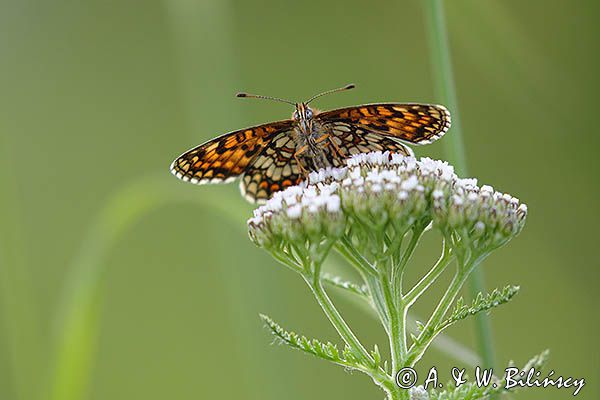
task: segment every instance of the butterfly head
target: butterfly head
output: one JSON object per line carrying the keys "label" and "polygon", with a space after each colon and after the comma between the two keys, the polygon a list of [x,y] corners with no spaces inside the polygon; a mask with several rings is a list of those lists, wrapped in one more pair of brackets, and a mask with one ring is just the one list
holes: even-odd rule
{"label": "butterfly head", "polygon": [[295,104],[296,109],[293,114],[293,117],[294,121],[309,120],[313,119],[313,110],[305,103],[299,103]]}
{"label": "butterfly head", "polygon": [[305,103],[297,103],[295,106],[296,108],[292,116],[293,120],[299,127],[299,128],[305,132],[310,132],[312,129],[312,121],[314,113],[312,109]]}

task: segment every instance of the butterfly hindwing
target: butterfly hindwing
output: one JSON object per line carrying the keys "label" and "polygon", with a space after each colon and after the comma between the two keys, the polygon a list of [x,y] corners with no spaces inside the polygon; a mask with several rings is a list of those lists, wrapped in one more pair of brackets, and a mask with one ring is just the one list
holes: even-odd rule
{"label": "butterfly hindwing", "polygon": [[207,142],[188,151],[176,159],[171,165],[171,172],[179,178],[196,184],[228,182],[243,174],[251,163],[280,132],[291,130],[291,120],[285,120],[248,128],[226,134]]}
{"label": "butterfly hindwing", "polygon": [[247,168],[240,182],[240,189],[244,197],[251,202],[263,202],[269,199],[273,193],[293,185],[300,183],[303,178],[298,165],[294,156],[295,150],[295,143],[291,131],[281,131],[267,144],[263,150],[253,161]]}
{"label": "butterfly hindwing", "polygon": [[392,137],[418,145],[431,143],[443,136],[450,126],[450,115],[447,109],[440,105],[409,103],[404,104],[396,103],[380,103],[344,108],[322,112],[316,116],[324,124],[336,122],[343,122],[355,125],[365,130]]}
{"label": "butterfly hindwing", "polygon": [[338,162],[343,166],[343,160],[360,153],[365,153],[375,151],[388,151],[408,156],[413,156],[412,150],[399,141],[371,130],[367,130],[357,125],[345,122],[339,121],[330,123],[327,126],[336,150],[340,152],[342,157]]}

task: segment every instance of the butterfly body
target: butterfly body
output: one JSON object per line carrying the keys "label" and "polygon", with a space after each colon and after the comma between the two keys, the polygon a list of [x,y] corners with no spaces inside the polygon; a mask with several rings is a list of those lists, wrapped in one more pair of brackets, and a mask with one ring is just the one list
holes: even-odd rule
{"label": "butterfly body", "polygon": [[[275,192],[305,180],[309,172],[323,168],[342,166],[345,159],[355,154],[373,151],[386,151],[408,155],[412,154],[406,143],[419,145],[438,140],[450,127],[450,115],[444,106],[413,103],[377,103],[320,112],[309,107],[307,102],[311,101],[292,104],[296,107],[291,119],[279,121],[231,132],[209,141],[184,153],[171,164],[171,172],[180,179],[197,184],[227,182],[240,178],[240,188],[245,198],[252,202],[264,202]],[[248,95],[239,95],[239,97],[260,97]]]}
{"label": "butterfly body", "polygon": [[312,119],[316,112],[303,103],[296,104],[296,111],[292,114],[293,127],[292,136],[295,143],[295,151],[294,158],[303,174],[307,175],[309,171],[316,170],[333,166],[335,165],[331,158],[337,155],[331,152],[331,148],[332,144],[328,130],[318,119]]}

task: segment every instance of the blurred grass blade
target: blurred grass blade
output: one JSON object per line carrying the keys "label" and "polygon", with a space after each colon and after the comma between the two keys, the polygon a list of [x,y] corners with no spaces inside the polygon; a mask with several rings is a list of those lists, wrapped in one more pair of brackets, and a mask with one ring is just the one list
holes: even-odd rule
{"label": "blurred grass blade", "polygon": [[453,74],[450,52],[442,0],[428,0],[425,13],[428,33],[430,56],[434,81],[434,86],[438,99],[451,111],[452,122],[451,133],[443,138],[442,143],[445,147],[446,156],[454,166],[459,176],[467,176],[467,166],[463,140],[461,122]]}
{"label": "blurred grass blade", "polygon": [[79,400],[86,396],[90,375],[95,353],[98,328],[98,306],[101,299],[101,282],[105,267],[104,260],[113,245],[126,230],[149,213],[167,204],[184,202],[198,205],[205,209],[219,210],[225,218],[231,218],[235,225],[245,229],[245,225],[239,223],[245,216],[232,214],[234,207],[220,199],[209,196],[192,196],[188,190],[184,193],[174,188],[176,181],[166,183],[164,176],[145,178],[116,193],[98,215],[93,224],[71,266],[63,298],[57,313],[55,339],[55,356],[50,370],[51,400]]}
{"label": "blurred grass blade", "polygon": [[[468,176],[466,159],[463,141],[461,122],[453,74],[448,37],[442,0],[427,0],[425,7],[425,18],[427,27],[431,62],[436,91],[441,102],[449,108],[452,116],[452,126],[450,134],[442,140],[448,160],[454,165],[458,174],[464,176]],[[490,320],[488,315],[484,313],[476,316],[476,328],[478,347],[483,359],[484,367],[493,368],[495,360]],[[469,281],[470,294],[474,298],[479,292],[485,292],[484,275],[481,266],[473,271]]]}

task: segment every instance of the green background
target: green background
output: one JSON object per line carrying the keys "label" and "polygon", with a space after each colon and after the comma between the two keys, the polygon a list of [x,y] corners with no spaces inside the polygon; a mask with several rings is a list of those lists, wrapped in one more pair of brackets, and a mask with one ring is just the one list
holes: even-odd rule
{"label": "green background", "polygon": [[[236,185],[197,187],[177,180],[168,173],[169,162],[183,151],[223,132],[289,116],[291,109],[282,104],[233,98],[239,89],[297,100],[352,81],[359,89],[318,100],[316,107],[329,108],[375,101],[436,101],[422,7],[419,1],[255,1],[129,0],[45,1],[0,1],[0,399],[195,399],[202,398],[289,399],[372,399],[384,396],[367,378],[275,345],[257,316],[264,311],[289,329],[334,341],[336,336],[301,280],[254,246],[247,238],[245,220],[253,208],[239,196]],[[586,378],[587,384],[578,398],[599,399],[598,304],[598,170],[599,8],[596,1],[549,0],[471,1],[446,1],[447,20],[470,174],[527,202],[530,212],[524,233],[484,263],[488,289],[514,282],[523,288],[513,302],[493,312],[492,320],[498,361],[503,367],[512,358],[520,364],[547,347],[552,351],[549,367],[560,375]],[[367,344],[386,342],[374,319],[338,293],[333,295]],[[439,251],[436,238],[424,242],[411,267],[415,278]],[[421,366],[437,366],[445,382],[450,367],[461,363],[433,348]],[[474,348],[473,322],[453,326],[448,335],[463,345]],[[571,390],[525,390],[517,396],[523,399],[562,399],[571,397]],[[426,314],[448,277],[444,275],[432,295],[417,306],[416,313]],[[417,149],[417,154],[443,158],[443,143]]]}

